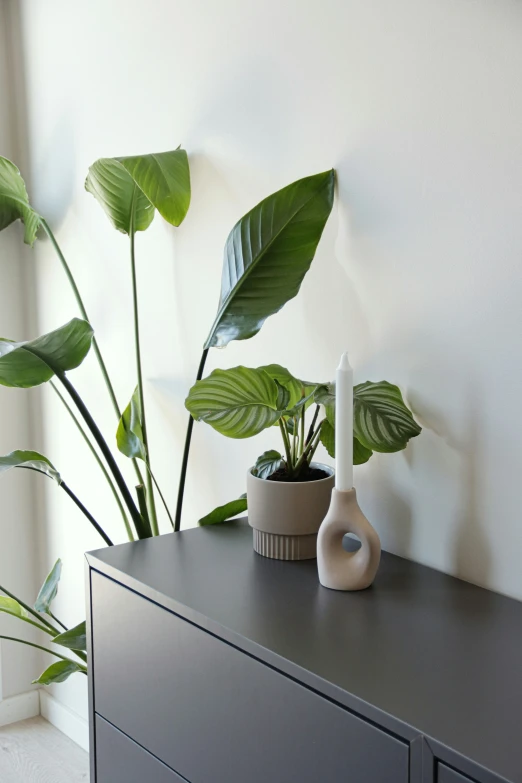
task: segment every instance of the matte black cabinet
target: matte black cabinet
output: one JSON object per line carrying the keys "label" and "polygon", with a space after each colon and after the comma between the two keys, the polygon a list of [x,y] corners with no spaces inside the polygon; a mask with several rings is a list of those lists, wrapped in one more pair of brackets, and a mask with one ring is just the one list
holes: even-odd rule
{"label": "matte black cabinet", "polygon": [[252,552],[251,529],[237,522],[216,529],[206,528],[101,550],[88,554],[91,736],[91,783],[268,783],[506,783],[522,783],[522,605],[513,601],[386,553],[375,585],[366,592],[348,594],[326,590],[318,584],[315,562],[286,563],[264,559]]}

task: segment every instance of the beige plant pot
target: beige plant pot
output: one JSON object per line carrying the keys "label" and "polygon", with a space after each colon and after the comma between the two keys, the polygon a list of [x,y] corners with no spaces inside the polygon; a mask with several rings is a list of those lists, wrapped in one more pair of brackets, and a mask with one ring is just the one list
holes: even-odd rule
{"label": "beige plant pot", "polygon": [[252,474],[252,468],[247,472],[248,521],[253,530],[253,540],[254,550],[259,554],[273,559],[288,560],[298,560],[311,559],[317,557],[317,534],[320,526],[328,511],[335,481],[333,468],[320,463],[312,463],[312,467],[321,469],[329,474],[326,478],[311,482],[277,482],[258,478]]}

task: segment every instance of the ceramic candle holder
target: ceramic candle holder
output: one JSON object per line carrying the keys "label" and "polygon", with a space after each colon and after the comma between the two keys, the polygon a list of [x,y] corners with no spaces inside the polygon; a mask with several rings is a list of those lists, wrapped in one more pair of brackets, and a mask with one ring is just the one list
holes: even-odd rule
{"label": "ceramic candle holder", "polygon": [[[355,489],[341,491],[333,488],[329,510],[319,530],[317,542],[317,563],[320,583],[325,587],[336,590],[349,591],[361,590],[370,586],[375,578],[380,562],[381,546],[379,537],[359,507]],[[361,541],[361,548],[355,552],[347,552],[343,547],[343,536],[348,533],[354,533]]]}

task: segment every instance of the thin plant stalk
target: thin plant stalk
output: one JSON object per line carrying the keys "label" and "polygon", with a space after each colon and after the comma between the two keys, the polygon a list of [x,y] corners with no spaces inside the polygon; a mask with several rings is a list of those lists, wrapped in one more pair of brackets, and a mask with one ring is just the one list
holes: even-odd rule
{"label": "thin plant stalk", "polygon": [[60,486],[73,501],[90,522],[108,546],[113,546],[113,542],[78,498],[62,479]]}
{"label": "thin plant stalk", "polygon": [[152,532],[147,524],[147,521],[143,519],[132,497],[121,472],[102,434],[80,396],[74,387],[64,373],[56,373],[57,377],[67,390],[99,447],[103,455],[121,493],[123,499],[127,507],[139,538],[146,538],[151,536]]}
{"label": "thin plant stalk", "polygon": [[291,475],[292,469],[292,458],[290,442],[286,425],[286,423],[282,417],[279,421],[279,425],[281,432],[285,449],[287,465],[287,469]]}
{"label": "thin plant stalk", "polygon": [[80,432],[83,438],[97,462],[110,487],[116,501],[122,517],[129,540],[134,541],[134,536],[126,512],[116,488],[106,468],[84,429],[70,406],[55,384],[51,380],[50,384],[53,389],[60,399]]}
{"label": "thin plant stalk", "polygon": [[[143,382],[140,342],[139,317],[137,287],[135,253],[135,231],[134,226],[136,190],[135,186],[131,208],[130,241],[131,268],[132,276],[134,322],[135,347],[139,397],[141,412],[141,426],[147,466],[150,468],[150,453],[148,443]],[[150,473],[146,470],[146,492],[151,529],[154,536],[159,535],[159,530],[154,495],[154,489]]]}
{"label": "thin plant stalk", "polygon": [[67,631],[68,630],[67,626],[60,621],[49,609],[49,614],[52,618],[63,630],[63,631]]}
{"label": "thin plant stalk", "polygon": [[[45,220],[41,218],[40,224],[48,237],[61,263],[71,288],[81,314],[85,321],[90,322],[84,303],[73,275],[61,249],[51,229]],[[93,337],[92,345],[107,389],[115,412],[119,422],[121,416],[120,408],[116,397],[115,392],[97,341],[96,337]],[[134,458],[133,463],[139,481],[143,483],[143,478],[137,462]]]}
{"label": "thin plant stalk", "polygon": [[[189,414],[181,468],[174,527],[175,532],[180,530],[186,477],[194,421],[193,417]],[[196,378],[196,382],[201,380],[203,373],[209,350],[208,348],[205,348],[202,353]]]}
{"label": "thin plant stalk", "polygon": [[304,463],[304,462],[308,460],[310,454],[315,452],[320,439],[320,435],[322,424],[322,422],[320,422],[312,438],[309,442],[295,467],[295,473],[299,472]]}
{"label": "thin plant stalk", "polygon": [[306,442],[307,446],[313,436],[315,431],[315,427],[320,410],[320,405],[317,403],[314,413],[310,427],[307,435]]}
{"label": "thin plant stalk", "polygon": [[305,405],[303,405],[301,410],[300,421],[300,444],[299,451],[301,455],[305,447]]}
{"label": "thin plant stalk", "polygon": [[174,521],[171,514],[165,499],[158,483],[154,475],[151,470],[149,465],[146,464],[147,470],[148,470],[160,497],[168,517],[173,529],[174,529]]}
{"label": "thin plant stalk", "polygon": [[70,663],[72,663],[80,667],[80,671],[85,674],[87,674],[87,668],[77,661],[65,656],[58,653],[53,650],[47,648],[32,642],[14,637],[4,635],[0,635],[0,639],[12,641],[30,646],[43,651],[61,659]]}
{"label": "thin plant stalk", "polygon": [[16,601],[29,613],[38,619],[47,626],[52,632],[54,636],[59,635],[59,630],[54,627],[48,620],[33,608],[31,607],[1,585],[0,586],[0,592],[2,592],[9,597]]}

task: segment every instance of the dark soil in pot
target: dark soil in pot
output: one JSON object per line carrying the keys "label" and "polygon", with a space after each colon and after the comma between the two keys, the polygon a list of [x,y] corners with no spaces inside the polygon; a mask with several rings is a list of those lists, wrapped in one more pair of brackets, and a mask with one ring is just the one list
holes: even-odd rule
{"label": "dark soil in pot", "polygon": [[305,472],[301,472],[299,476],[295,478],[290,478],[285,468],[280,468],[268,477],[266,480],[271,481],[299,483],[311,482],[321,480],[329,477],[329,474],[322,470],[317,468],[310,468]]}

